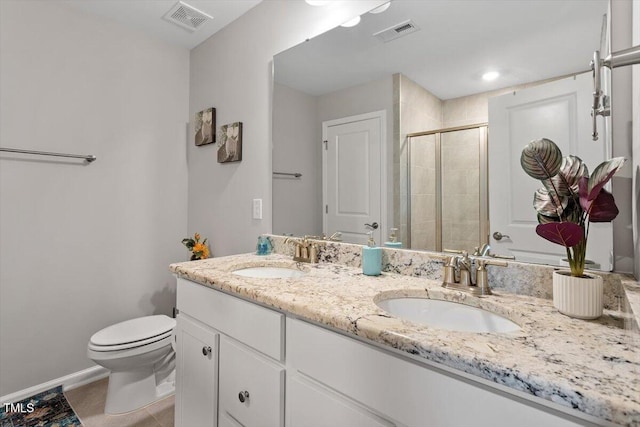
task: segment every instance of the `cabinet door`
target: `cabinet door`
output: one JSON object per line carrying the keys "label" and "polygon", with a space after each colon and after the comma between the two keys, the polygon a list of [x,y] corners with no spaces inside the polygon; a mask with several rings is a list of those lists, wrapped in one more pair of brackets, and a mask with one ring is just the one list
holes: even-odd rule
{"label": "cabinet door", "polygon": [[390,427],[394,425],[361,407],[354,404],[342,396],[299,376],[293,376],[287,382],[287,426],[292,427]]}
{"label": "cabinet door", "polygon": [[240,424],[235,420],[227,413],[225,411],[221,411],[220,414],[218,422],[218,427],[244,427]]}
{"label": "cabinet door", "polygon": [[245,427],[283,426],[284,401],[283,397],[284,389],[284,368],[246,347],[223,335],[220,340],[220,368],[219,398],[221,419],[227,413]]}
{"label": "cabinet door", "polygon": [[218,333],[204,326],[199,324],[180,313],[177,318],[176,335],[177,352],[176,357],[176,405],[175,423],[176,427],[199,427],[216,426],[217,418],[217,375]]}

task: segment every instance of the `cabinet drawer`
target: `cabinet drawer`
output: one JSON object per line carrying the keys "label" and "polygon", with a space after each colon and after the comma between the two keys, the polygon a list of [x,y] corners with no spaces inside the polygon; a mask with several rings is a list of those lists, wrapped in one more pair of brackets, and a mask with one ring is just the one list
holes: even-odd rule
{"label": "cabinet drawer", "polygon": [[420,365],[395,357],[368,345],[299,320],[287,319],[287,364],[298,371],[395,421],[408,426],[510,426],[514,425],[535,427],[543,425],[552,425],[556,427],[581,425],[581,421],[534,402],[505,394],[488,387],[425,365]]}
{"label": "cabinet drawer", "polygon": [[199,284],[178,277],[177,307],[180,311],[250,346],[279,361],[284,361],[284,342],[283,338],[284,322],[284,315],[269,309],[250,303]]}
{"label": "cabinet drawer", "polygon": [[[228,414],[245,427],[274,426],[282,426],[284,419],[283,415],[284,405],[284,368],[248,349],[228,338],[223,336],[220,340],[219,369],[219,402],[220,418]],[[243,392],[243,399],[239,396]]]}
{"label": "cabinet drawer", "polygon": [[287,427],[294,427],[392,427],[393,423],[387,421],[365,409],[352,403],[345,398],[325,388],[313,383],[301,376],[297,375],[292,377],[288,375],[287,386]]}

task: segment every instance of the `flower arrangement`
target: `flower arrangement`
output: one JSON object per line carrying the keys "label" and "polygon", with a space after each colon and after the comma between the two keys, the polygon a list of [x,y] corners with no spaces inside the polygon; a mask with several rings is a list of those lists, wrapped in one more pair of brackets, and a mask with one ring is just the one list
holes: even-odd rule
{"label": "flower arrangement", "polygon": [[193,238],[186,238],[181,241],[186,246],[188,250],[192,252],[191,260],[205,259],[210,257],[210,253],[209,249],[206,244],[207,240],[206,238],[200,243],[200,234],[195,233]]}
{"label": "flower arrangement", "polygon": [[551,140],[543,138],[531,142],[523,150],[521,156],[521,166],[528,175],[541,181],[544,187],[537,190],[534,194],[533,205],[537,212],[539,224],[536,228],[536,233],[547,240],[565,247],[571,271],[571,276],[584,277],[585,257],[590,222],[611,222],[619,213],[613,195],[603,188],[624,163],[625,159],[621,157],[614,158],[599,164],[590,176],[587,167],[580,158],[571,155],[563,158],[560,148]]}

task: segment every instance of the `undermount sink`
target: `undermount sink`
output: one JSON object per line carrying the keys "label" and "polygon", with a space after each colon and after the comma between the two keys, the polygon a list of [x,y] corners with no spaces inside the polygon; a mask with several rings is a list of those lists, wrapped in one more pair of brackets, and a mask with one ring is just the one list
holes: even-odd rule
{"label": "undermount sink", "polygon": [[244,268],[232,271],[232,273],[239,276],[255,278],[293,278],[300,277],[306,274],[304,271],[283,267],[251,267],[249,268]]}
{"label": "undermount sink", "polygon": [[392,298],[382,300],[376,303],[383,310],[395,317],[436,328],[455,331],[470,332],[492,332],[503,333],[520,331],[520,327],[510,320],[486,310],[449,301],[437,300],[425,298]]}

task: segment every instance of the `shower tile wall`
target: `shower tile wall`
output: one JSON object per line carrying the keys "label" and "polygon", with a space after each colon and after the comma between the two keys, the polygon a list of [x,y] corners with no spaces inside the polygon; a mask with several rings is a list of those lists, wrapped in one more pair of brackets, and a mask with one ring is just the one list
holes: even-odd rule
{"label": "shower tile wall", "polygon": [[465,250],[471,253],[480,244],[479,197],[480,188],[479,183],[480,175],[479,171],[480,137],[478,128],[461,131],[443,133],[441,137],[442,216],[442,248]]}
{"label": "shower tile wall", "polygon": [[412,249],[437,250],[436,245],[436,186],[437,182],[436,173],[436,150],[435,135],[427,135],[419,137],[411,138],[410,182],[411,196],[411,245]]}

